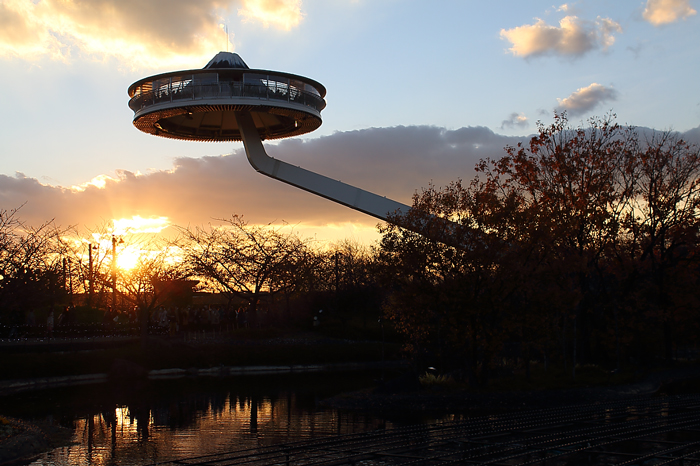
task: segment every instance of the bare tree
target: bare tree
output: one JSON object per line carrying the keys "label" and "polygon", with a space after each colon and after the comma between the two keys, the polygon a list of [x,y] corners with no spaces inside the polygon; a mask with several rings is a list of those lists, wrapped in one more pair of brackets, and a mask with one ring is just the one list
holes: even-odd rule
{"label": "bare tree", "polygon": [[181,263],[175,260],[176,254],[173,247],[163,244],[148,244],[143,246],[135,265],[128,270],[119,270],[118,290],[123,299],[135,306],[140,326],[142,341],[146,340],[148,333],[148,328],[151,314],[158,306],[163,305],[169,296],[170,287],[163,285],[171,282],[183,282],[187,277],[187,270]]}
{"label": "bare tree", "polygon": [[37,227],[31,227],[22,222],[18,214],[20,208],[10,210],[0,209],[0,319],[14,323],[20,323],[24,318],[25,311],[31,308],[51,305],[65,297],[63,266],[62,258],[65,251],[65,245],[62,240],[62,231],[49,221]]}
{"label": "bare tree", "polygon": [[183,261],[189,268],[193,276],[200,277],[213,289],[226,295],[230,298],[237,297],[248,301],[248,310],[251,322],[256,323],[259,302],[264,294],[273,295],[294,285],[294,270],[304,259],[306,251],[306,242],[293,232],[285,233],[281,227],[250,225],[239,216],[235,215],[230,219],[222,220],[225,225],[204,229],[199,227],[182,229],[178,243],[183,252]]}

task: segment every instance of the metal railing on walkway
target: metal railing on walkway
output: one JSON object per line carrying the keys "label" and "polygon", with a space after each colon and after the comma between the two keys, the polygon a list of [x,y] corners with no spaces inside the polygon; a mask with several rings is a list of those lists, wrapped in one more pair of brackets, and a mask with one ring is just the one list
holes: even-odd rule
{"label": "metal railing on walkway", "polygon": [[156,89],[138,94],[131,98],[129,105],[134,112],[139,112],[158,104],[166,104],[175,102],[208,100],[217,99],[227,100],[244,98],[259,100],[281,101],[300,105],[320,112],[325,106],[325,101],[319,95],[285,84],[284,88],[278,83],[272,80],[265,80],[261,83],[253,84],[232,81],[225,81],[203,84],[192,82],[181,88],[174,88],[166,87],[162,89]]}

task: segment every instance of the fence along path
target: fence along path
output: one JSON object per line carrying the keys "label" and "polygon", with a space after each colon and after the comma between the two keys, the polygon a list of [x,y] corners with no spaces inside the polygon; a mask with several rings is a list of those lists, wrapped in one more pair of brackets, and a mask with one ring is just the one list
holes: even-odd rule
{"label": "fence along path", "polygon": [[346,435],[244,450],[203,457],[183,459],[159,465],[287,465],[291,466],[312,465],[440,465],[463,464],[518,465],[540,464],[544,465],[573,464],[700,464],[700,394],[668,397],[637,397],[613,402],[578,405],[468,418],[463,420]]}

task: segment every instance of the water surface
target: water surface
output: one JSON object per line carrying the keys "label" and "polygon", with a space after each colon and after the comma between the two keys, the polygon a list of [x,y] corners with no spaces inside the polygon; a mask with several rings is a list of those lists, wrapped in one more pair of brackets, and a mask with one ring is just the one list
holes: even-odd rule
{"label": "water surface", "polygon": [[340,375],[275,376],[229,379],[186,379],[152,382],[142,381],[138,382],[84,386],[33,392],[0,399],[0,413],[34,422],[47,422],[71,429],[73,445],[52,450],[31,464],[36,465],[141,465],[176,459],[334,435],[340,435],[396,426],[417,421],[413,419],[390,420],[365,413],[344,412],[320,407],[318,401],[339,393],[371,386],[373,374],[353,374]]}

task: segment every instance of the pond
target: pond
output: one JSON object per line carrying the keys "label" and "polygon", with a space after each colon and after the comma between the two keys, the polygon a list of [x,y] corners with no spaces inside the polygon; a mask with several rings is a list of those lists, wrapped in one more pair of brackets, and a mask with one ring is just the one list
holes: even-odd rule
{"label": "pond", "polygon": [[320,400],[342,392],[371,387],[374,374],[350,374],[275,376],[217,379],[196,378],[162,381],[144,381],[104,385],[93,385],[32,392],[0,398],[0,413],[34,422],[59,425],[72,430],[72,444],[46,453],[31,465],[143,465],[170,460],[329,436],[392,428],[423,420],[415,419],[386,419],[366,413],[347,412],[319,407]]}

